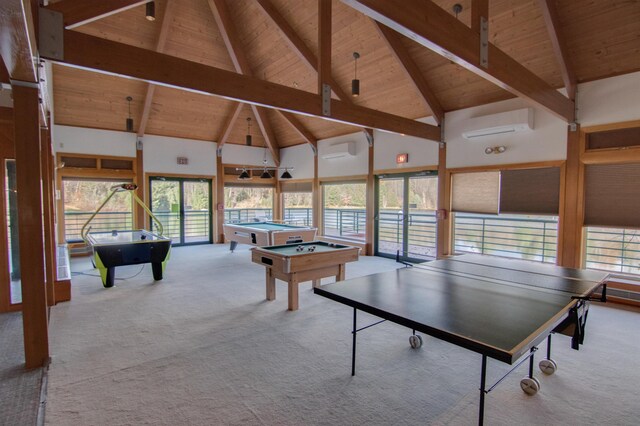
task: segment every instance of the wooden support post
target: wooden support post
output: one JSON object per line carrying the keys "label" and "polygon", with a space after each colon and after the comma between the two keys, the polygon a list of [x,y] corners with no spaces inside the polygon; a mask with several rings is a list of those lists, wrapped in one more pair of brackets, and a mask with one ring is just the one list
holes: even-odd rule
{"label": "wooden support post", "polygon": [[[145,193],[146,182],[145,178],[143,160],[143,149],[142,142],[138,143],[136,139],[136,153],[135,168],[137,188],[136,193],[140,200],[146,200]],[[146,229],[147,225],[147,216],[143,208],[139,203],[135,203],[135,226],[139,229]]]}
{"label": "wooden support post", "polygon": [[370,256],[374,256],[374,235],[375,229],[374,225],[375,215],[375,191],[374,168],[374,137],[372,129],[366,129],[370,142],[368,152],[368,172],[366,186],[366,228],[365,253]]}
{"label": "wooden support post", "polygon": [[577,268],[581,267],[582,235],[582,218],[580,214],[579,202],[582,198],[579,191],[583,170],[580,160],[581,145],[580,140],[580,128],[578,124],[576,131],[571,131],[568,126],[567,151],[567,158],[564,173],[564,184],[561,190],[559,225],[558,257],[557,261],[558,265],[568,267]]}
{"label": "wooden support post", "polygon": [[446,144],[442,143],[439,148],[438,171],[438,186],[437,209],[439,213],[436,220],[437,226],[436,246],[437,258],[441,258],[452,253],[451,242],[451,228],[450,205],[450,176],[447,172],[446,163]]}
{"label": "wooden support post", "polygon": [[313,184],[312,201],[313,227],[317,227],[319,235],[323,235],[322,228],[321,217],[322,201],[321,188],[319,183],[318,166],[318,157],[317,152],[314,156],[314,173]]}
{"label": "wooden support post", "polygon": [[218,155],[216,158],[216,207],[215,218],[216,216],[216,238],[213,240],[217,243],[224,243],[224,234],[223,230],[224,216],[224,166],[222,162],[222,156]]}
{"label": "wooden support post", "polygon": [[45,129],[41,129],[41,154],[40,159],[41,163],[42,183],[42,202],[44,225],[44,248],[46,272],[46,280],[47,302],[48,306],[55,306],[55,282],[57,274],[57,255],[54,232],[53,201],[52,193],[53,183],[53,174],[51,168],[50,154],[51,150],[50,132]]}
{"label": "wooden support post", "polygon": [[41,195],[40,155],[39,102],[39,92],[37,87],[14,84],[12,88],[15,116],[15,144],[17,175],[18,205],[20,213],[18,226],[19,228],[22,296],[23,300],[23,321],[26,368],[34,368],[44,366],[49,361],[49,350],[47,312],[47,299],[46,295],[43,248],[44,248]]}
{"label": "wooden support post", "polygon": [[319,49],[318,62],[318,94],[322,96],[324,84],[330,85],[331,75],[331,52],[332,48],[331,44],[332,34],[332,7],[331,0],[318,0],[318,37]]}

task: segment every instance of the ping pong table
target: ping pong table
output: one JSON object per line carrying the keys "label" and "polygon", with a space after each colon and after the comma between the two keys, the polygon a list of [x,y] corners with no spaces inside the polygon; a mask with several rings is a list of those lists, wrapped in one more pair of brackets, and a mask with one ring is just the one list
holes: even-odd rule
{"label": "ping pong table", "polygon": [[[572,348],[577,350],[583,342],[589,303],[590,300],[606,301],[606,272],[566,268],[548,264],[489,256],[468,254],[320,286],[314,289],[315,293],[346,305],[353,307],[352,375],[355,375],[356,345],[357,333],[387,320],[414,330],[408,341],[413,348],[422,347],[422,338],[416,332],[424,333],[475,352],[482,354],[479,409],[479,424],[483,424],[485,396],[520,365],[529,360],[529,375],[521,380],[521,389],[532,396],[540,389],[540,382],[534,376],[534,355],[540,343],[547,339],[547,357],[538,364],[544,374],[553,374],[558,366],[551,358],[551,334],[559,332],[571,336]],[[514,366],[492,386],[486,383],[488,357]],[[358,310],[380,317],[380,321],[358,328],[357,317]]]}

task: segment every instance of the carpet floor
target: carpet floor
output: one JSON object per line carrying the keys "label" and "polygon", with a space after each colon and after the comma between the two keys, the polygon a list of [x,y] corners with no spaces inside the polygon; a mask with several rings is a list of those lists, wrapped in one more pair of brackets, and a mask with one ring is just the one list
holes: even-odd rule
{"label": "carpet floor", "polygon": [[[72,301],[52,308],[50,330],[52,361],[49,371],[46,423],[50,425],[355,425],[476,424],[481,356],[428,336],[421,350],[412,350],[407,342],[411,331],[387,322],[358,334],[357,376],[350,376],[352,309],[313,294],[310,282],[301,286],[299,311],[287,311],[286,285],[277,282],[277,301],[265,301],[264,268],[251,262],[249,246],[240,246],[233,254],[223,245],[174,248],[163,280],[154,283],[149,265],[116,268],[117,286],[104,290],[88,259],[73,259]],[[592,305],[585,344],[578,352],[570,349],[569,337],[559,336],[554,339],[554,357],[560,368],[552,377],[536,373],[543,386],[533,398],[520,391],[519,382],[528,367],[523,365],[487,396],[486,424],[598,424],[637,425],[640,412],[637,385],[640,381],[640,310],[616,305]],[[346,265],[348,278],[397,268],[395,261],[363,256],[359,262]],[[489,380],[497,379],[511,366],[489,360]],[[359,314],[361,326],[376,318]]]}

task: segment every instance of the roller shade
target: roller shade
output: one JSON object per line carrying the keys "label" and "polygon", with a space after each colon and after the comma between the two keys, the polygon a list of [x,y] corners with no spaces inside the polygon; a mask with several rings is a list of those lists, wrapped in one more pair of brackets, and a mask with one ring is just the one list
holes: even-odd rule
{"label": "roller shade", "polygon": [[501,172],[500,193],[500,213],[558,215],[559,207],[560,170],[557,166],[545,168],[514,170],[505,170]]}
{"label": "roller shade", "polygon": [[640,164],[610,164],[608,165],[586,165],[585,170],[585,213],[584,224],[590,226],[630,227],[640,228]]}
{"label": "roller shade", "polygon": [[312,192],[313,188],[312,182],[280,182],[281,193],[293,193],[308,192]]}
{"label": "roller shade", "polygon": [[500,187],[500,171],[492,171],[490,172],[466,173],[457,173],[452,175],[452,211],[461,212],[498,214]]}

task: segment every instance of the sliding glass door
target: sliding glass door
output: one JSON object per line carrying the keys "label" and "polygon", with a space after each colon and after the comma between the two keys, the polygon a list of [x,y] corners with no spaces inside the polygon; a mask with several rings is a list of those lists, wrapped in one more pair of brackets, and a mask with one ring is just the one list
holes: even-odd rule
{"label": "sliding glass door", "polygon": [[163,177],[150,177],[150,208],[163,225],[164,235],[172,238],[173,245],[212,243],[212,225],[211,214],[212,210],[211,191],[212,183],[210,179]]}

